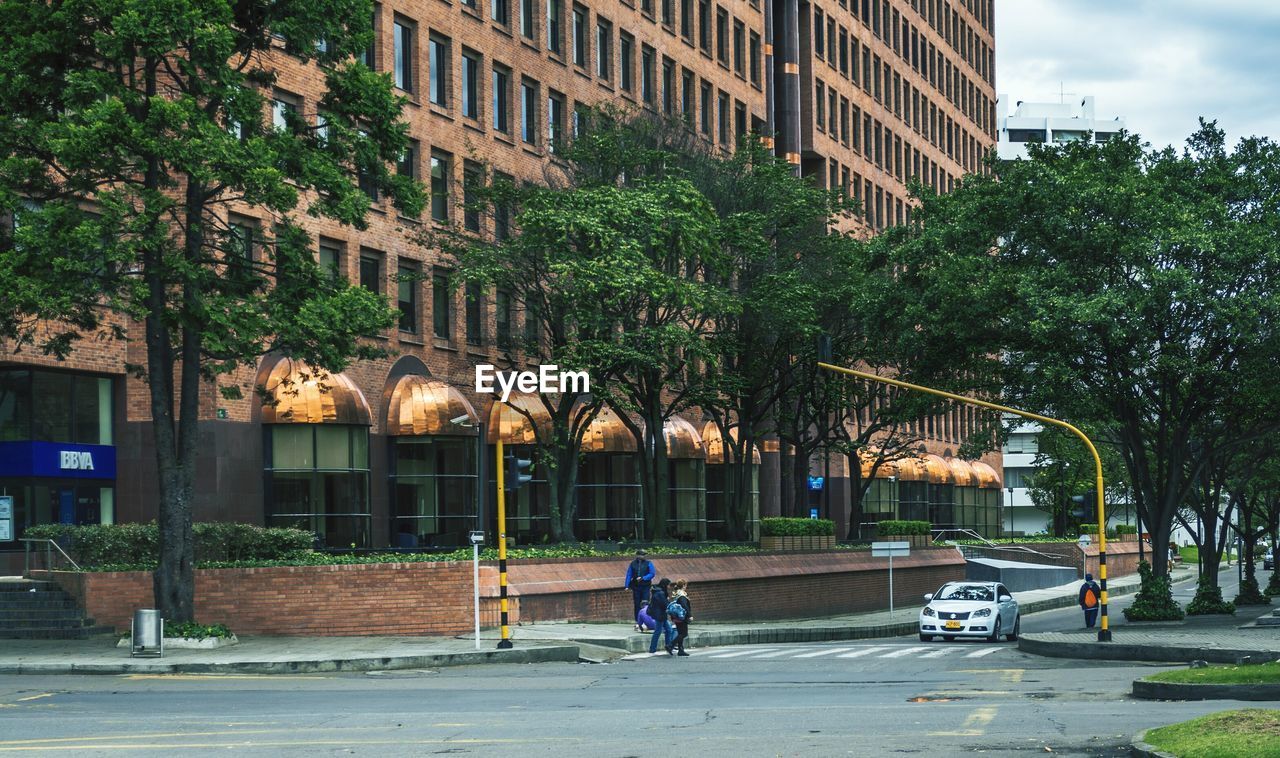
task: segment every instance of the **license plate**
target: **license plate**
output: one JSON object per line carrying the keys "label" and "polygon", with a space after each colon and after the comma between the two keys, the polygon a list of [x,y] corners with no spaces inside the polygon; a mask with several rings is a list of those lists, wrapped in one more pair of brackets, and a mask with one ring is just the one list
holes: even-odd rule
{"label": "license plate", "polygon": [[944,625],[946,629],[961,629],[962,625],[960,621],[954,620],[947,620]]}

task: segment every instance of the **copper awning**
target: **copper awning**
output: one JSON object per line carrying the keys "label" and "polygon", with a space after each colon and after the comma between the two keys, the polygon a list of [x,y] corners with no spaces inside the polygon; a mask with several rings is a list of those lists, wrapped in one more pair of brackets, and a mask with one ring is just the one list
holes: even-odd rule
{"label": "copper awning", "polygon": [[988,464],[981,461],[975,461],[970,464],[974,470],[977,477],[978,487],[989,489],[999,489],[1002,485],[1001,475],[992,467]]}
{"label": "copper awning", "polygon": [[588,425],[583,435],[580,449],[581,453],[634,453],[638,451],[635,435],[627,428],[617,414],[607,406],[602,406]]}
{"label": "copper awning", "polygon": [[[479,418],[471,405],[459,391],[446,383],[415,374],[409,374],[400,377],[389,395],[386,434],[390,436],[402,436],[473,435],[477,433]],[[452,421],[461,417],[466,418],[465,425]]]}
{"label": "copper awning", "polygon": [[[708,464],[722,464],[733,461],[733,447],[725,445],[718,425],[713,421],[707,421],[702,427],[702,437],[706,450]],[[753,445],[752,454],[752,464],[761,464],[761,453],[758,445]],[[730,429],[730,436],[735,442],[738,438],[738,430],[736,426]]]}
{"label": "copper awning", "polygon": [[332,374],[322,369],[312,367],[300,360],[282,358],[273,367],[264,385],[265,390],[270,399],[263,401],[261,421],[266,424],[304,423],[311,424],[333,423],[337,424],[370,425],[370,414],[368,406],[360,389],[343,373]]}
{"label": "copper awning", "polygon": [[692,423],[679,416],[674,416],[664,421],[663,432],[666,441],[667,457],[671,459],[691,459],[702,460],[707,458],[707,452],[702,437]]}
{"label": "copper awning", "polygon": [[549,413],[538,394],[512,394],[506,403],[495,401],[491,404],[488,417],[487,442],[491,444],[500,440],[505,444],[523,445],[537,444],[539,431],[545,441],[550,439],[552,421]]}
{"label": "copper awning", "polygon": [[944,459],[950,470],[955,485],[965,487],[976,487],[978,484],[978,477],[976,472],[970,463],[958,458],[954,458]]}
{"label": "copper awning", "polygon": [[951,484],[955,482],[952,473],[951,468],[945,460],[939,456],[934,454],[925,454],[924,461],[928,474],[928,481],[935,484]]}
{"label": "copper awning", "polygon": [[[881,451],[862,447],[858,452],[862,479],[871,478],[872,469]],[[897,463],[892,460],[885,460],[875,467],[875,478],[889,479],[897,475],[898,471]]]}

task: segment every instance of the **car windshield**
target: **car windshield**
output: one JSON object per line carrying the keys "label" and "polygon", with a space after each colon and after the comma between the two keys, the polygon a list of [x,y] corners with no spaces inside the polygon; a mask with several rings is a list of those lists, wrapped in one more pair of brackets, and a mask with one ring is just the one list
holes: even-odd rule
{"label": "car windshield", "polygon": [[975,601],[990,602],[995,598],[991,587],[980,585],[963,584],[944,587],[934,599],[941,600]]}

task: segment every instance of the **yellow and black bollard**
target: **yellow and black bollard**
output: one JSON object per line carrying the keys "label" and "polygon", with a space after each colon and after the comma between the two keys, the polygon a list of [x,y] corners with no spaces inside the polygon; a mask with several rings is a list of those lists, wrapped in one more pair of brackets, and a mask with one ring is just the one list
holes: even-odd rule
{"label": "yellow and black bollard", "polygon": [[503,441],[499,438],[496,443],[497,512],[498,545],[499,557],[499,585],[501,638],[497,646],[500,650],[512,648],[513,644],[510,639],[507,572],[506,539],[505,486]]}

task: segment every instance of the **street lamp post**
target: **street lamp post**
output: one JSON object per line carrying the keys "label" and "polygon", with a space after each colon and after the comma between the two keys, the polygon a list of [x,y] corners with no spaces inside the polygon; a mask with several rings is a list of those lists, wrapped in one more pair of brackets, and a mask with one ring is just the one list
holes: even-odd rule
{"label": "street lamp post", "polygon": [[1013,501],[1014,495],[1014,488],[1011,486],[1007,488],[1009,495],[1009,497],[1007,513],[1009,521],[1008,538],[1010,543],[1013,543],[1014,520],[1014,514],[1013,509],[1014,505]]}

